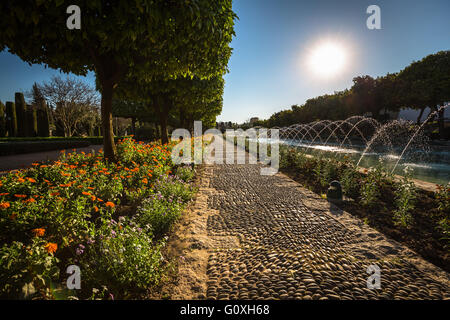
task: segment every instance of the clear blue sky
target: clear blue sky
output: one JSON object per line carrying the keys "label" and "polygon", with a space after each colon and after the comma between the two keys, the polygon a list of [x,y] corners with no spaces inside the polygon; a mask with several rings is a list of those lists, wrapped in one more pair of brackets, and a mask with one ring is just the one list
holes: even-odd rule
{"label": "clear blue sky", "polygon": [[[302,104],[309,98],[347,88],[351,86],[353,76],[367,74],[373,76],[383,75],[389,72],[397,72],[412,62],[437,51],[450,49],[450,0],[396,0],[382,1],[348,0],[332,1],[318,0],[312,1],[290,0],[234,0],[234,9],[240,18],[236,23],[236,36],[232,43],[234,50],[229,66],[230,72],[226,77],[226,84],[223,110],[217,121],[243,122],[253,116],[268,118],[272,113],[289,107],[293,104]],[[29,90],[33,83],[48,80],[51,75],[60,72],[37,65],[30,66],[11,54],[2,51],[0,55],[0,101],[14,100],[14,92]],[[304,67],[304,62],[314,46],[319,42],[326,39],[342,43],[350,57],[344,70],[334,78],[324,80],[315,76]],[[381,7],[381,30],[369,30],[366,26],[366,9],[371,3]],[[93,85],[95,76],[89,73],[88,79]]]}

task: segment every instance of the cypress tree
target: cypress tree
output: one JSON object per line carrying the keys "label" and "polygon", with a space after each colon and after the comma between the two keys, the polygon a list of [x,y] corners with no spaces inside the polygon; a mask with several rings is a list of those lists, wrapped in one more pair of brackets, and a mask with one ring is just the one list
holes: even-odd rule
{"label": "cypress tree", "polygon": [[14,102],[10,101],[6,102],[6,120],[8,135],[10,137],[16,137],[17,135],[17,121],[16,110]]}
{"label": "cypress tree", "polygon": [[33,106],[29,106],[28,104],[26,111],[27,118],[26,125],[26,136],[29,137],[36,137],[37,135],[37,112],[35,107]]}
{"label": "cypress tree", "polygon": [[28,130],[27,125],[27,108],[24,97],[23,93],[19,92],[15,92],[15,102],[17,122],[17,135],[20,137],[26,137],[27,135]]}
{"label": "cypress tree", "polygon": [[37,132],[39,137],[48,137],[49,135],[49,117],[48,108],[46,102],[43,100],[41,100],[40,104],[37,110],[37,116],[38,132]]}
{"label": "cypress tree", "polygon": [[0,101],[0,137],[4,137],[6,134],[6,121],[5,108],[4,104]]}

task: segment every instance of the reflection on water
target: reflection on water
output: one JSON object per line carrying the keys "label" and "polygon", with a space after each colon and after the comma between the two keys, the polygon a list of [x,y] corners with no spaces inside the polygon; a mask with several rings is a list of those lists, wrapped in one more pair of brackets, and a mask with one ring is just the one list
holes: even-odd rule
{"label": "reflection on water", "polygon": [[[428,151],[420,150],[411,150],[403,156],[399,164],[395,169],[394,174],[403,175],[404,168],[407,166],[411,169],[413,178],[434,183],[445,184],[450,181],[450,151],[444,150],[431,146]],[[346,156],[357,163],[363,153],[365,146],[361,145],[341,145],[330,143],[324,145],[319,143],[302,140],[301,142],[288,139],[280,139],[280,143],[296,147],[306,154],[315,155],[322,155],[334,158],[340,158]],[[400,156],[401,149],[397,154],[380,152],[367,152],[361,160],[359,165],[366,168],[373,167],[382,161],[384,165],[389,171],[393,169]],[[260,143],[272,143],[273,139],[259,139]]]}

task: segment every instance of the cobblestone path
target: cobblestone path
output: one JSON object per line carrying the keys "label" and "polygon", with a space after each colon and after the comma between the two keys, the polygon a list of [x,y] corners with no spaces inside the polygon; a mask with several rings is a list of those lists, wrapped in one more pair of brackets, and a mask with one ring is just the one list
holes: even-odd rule
{"label": "cobblestone path", "polygon": [[[205,297],[209,299],[445,299],[450,297],[448,273],[425,261],[408,249],[367,226],[360,220],[335,207],[282,174],[267,176],[260,175],[261,164],[230,165],[212,165],[212,172],[208,184],[206,236],[211,240],[207,248],[207,254]],[[368,276],[367,268],[374,263],[381,269],[380,289],[367,289]]]}

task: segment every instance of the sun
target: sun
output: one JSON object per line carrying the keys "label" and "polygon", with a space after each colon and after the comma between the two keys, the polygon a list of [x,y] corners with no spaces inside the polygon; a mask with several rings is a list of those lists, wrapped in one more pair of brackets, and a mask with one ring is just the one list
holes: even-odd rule
{"label": "sun", "polygon": [[347,60],[347,53],[343,45],[331,41],[327,41],[319,44],[311,50],[307,63],[312,72],[321,77],[331,77],[336,75],[343,70],[346,64]]}

